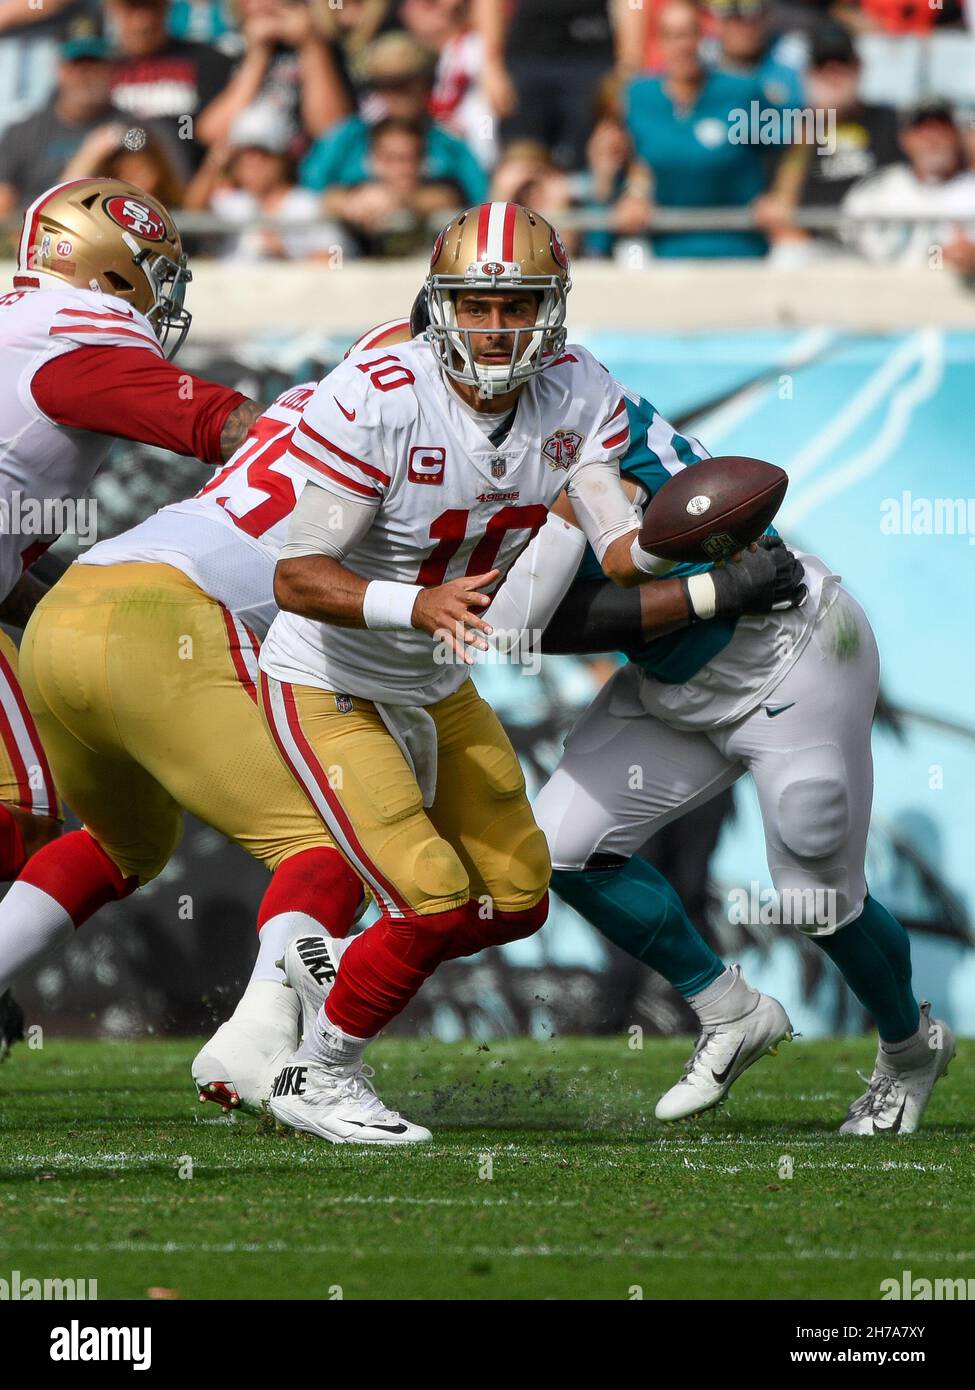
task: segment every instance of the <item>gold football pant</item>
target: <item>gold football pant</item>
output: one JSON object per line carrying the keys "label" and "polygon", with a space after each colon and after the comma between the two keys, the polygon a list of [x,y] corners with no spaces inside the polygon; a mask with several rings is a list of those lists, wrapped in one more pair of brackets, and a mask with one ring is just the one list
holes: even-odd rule
{"label": "gold football pant", "polygon": [[426,708],[436,725],[438,761],[435,800],[425,810],[417,777],[372,702],[275,680],[261,673],[262,709],[282,756],[349,863],[371,888],[380,907],[393,919],[446,912],[471,900],[484,900],[485,912],[523,912],[541,901],[549,885],[550,863],[544,838],[534,822],[517,757],[495,713],[468,679],[456,693]]}
{"label": "gold football pant", "polygon": [[75,564],[39,604],[26,629],[19,659],[23,690],[62,795],[124,875],[146,883],[160,872],[181,840],[184,809],[224,834],[272,870],[299,851],[330,844],[323,824],[280,761],[257,706],[257,640],[228,611],[175,568],[162,564],[124,563],[105,567]]}

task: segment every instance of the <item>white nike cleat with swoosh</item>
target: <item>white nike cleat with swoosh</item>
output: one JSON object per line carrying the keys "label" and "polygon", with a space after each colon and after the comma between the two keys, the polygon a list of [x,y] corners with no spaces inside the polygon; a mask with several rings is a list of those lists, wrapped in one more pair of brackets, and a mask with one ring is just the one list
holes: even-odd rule
{"label": "white nike cleat with swoosh", "polygon": [[279,1122],[293,1129],[311,1133],[331,1143],[405,1144],[429,1141],[432,1137],[429,1130],[408,1121],[380,1101],[371,1083],[373,1070],[361,1062],[339,1065],[309,1061],[295,1054],[278,1074],[271,1089],[270,1110]]}
{"label": "white nike cleat with swoosh", "polygon": [[778,1043],[793,1037],[791,1022],[782,1005],[772,997],[760,993],[756,1006],[749,1013],[737,1019],[704,1028],[681,1079],[659,1099],[655,1111],[656,1119],[667,1122],[682,1120],[711,1108],[723,1100],[738,1077],[762,1056],[775,1052]]}
{"label": "white nike cleat with swoosh", "polygon": [[935,1084],[946,1072],[955,1054],[955,1040],[952,1031],[943,1021],[930,1018],[930,1003],[921,1002],[923,1040],[920,1045],[899,1053],[889,1054],[879,1047],[873,1072],[868,1083],[867,1091],[853,1102],[839,1132],[848,1135],[871,1136],[883,1133],[912,1133],[917,1129]]}

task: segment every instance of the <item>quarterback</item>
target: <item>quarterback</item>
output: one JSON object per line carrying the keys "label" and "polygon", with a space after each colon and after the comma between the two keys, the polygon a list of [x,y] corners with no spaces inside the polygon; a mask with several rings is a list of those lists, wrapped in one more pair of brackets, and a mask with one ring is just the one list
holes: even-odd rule
{"label": "quarterback", "polygon": [[492,629],[482,613],[564,489],[604,573],[623,587],[646,582],[659,566],[637,543],[638,513],[623,488],[617,463],[631,441],[623,391],[583,347],[566,344],[567,257],[555,230],[531,209],[497,202],[468,210],[443,230],[434,248],[426,289],[430,324],[424,339],[359,352],[322,380],[291,440],[289,460],[307,476],[275,574],[275,592],[281,610],[261,648],[263,711],[281,754],[340,848],[374,894],[382,916],[343,952],[334,983],[295,1056],[275,1078],[270,1105],[279,1120],[334,1142],[416,1143],[431,1136],[379,1102],[361,1062],[367,1043],[401,1011],[441,961],[530,935],[545,921],[550,864],[545,842],[532,817],[518,761],[496,717],[473,689],[468,668]]}
{"label": "quarterback", "polygon": [[[133,186],[113,179],[83,179],[50,188],[27,209],[18,248],[18,266],[11,290],[0,295],[0,516],[0,618],[20,628],[44,588],[28,574],[30,566],[58,538],[73,507],[83,500],[115,437],[136,440],[216,463],[231,456],[259,409],[238,392],[195,377],[170,363],[191,323],[182,301],[189,274],[178,231],[165,207]],[[60,834],[60,811],[51,768],[19,685],[17,652],[12,642],[0,633],[0,880],[14,879],[34,853]]]}

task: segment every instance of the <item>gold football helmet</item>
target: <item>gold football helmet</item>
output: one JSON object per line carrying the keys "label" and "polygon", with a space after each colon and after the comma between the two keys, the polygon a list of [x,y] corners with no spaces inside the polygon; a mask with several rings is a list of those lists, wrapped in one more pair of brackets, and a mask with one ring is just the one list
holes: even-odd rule
{"label": "gold football helmet", "polygon": [[[434,246],[426,285],[429,320],[428,336],[440,356],[443,369],[453,380],[478,387],[485,395],[502,394],[540,373],[560,354],[565,342],[566,297],[571,286],[568,257],[558,232],[546,219],[530,209],[514,203],[491,202],[465,210],[440,233]],[[458,291],[471,288],[532,290],[538,292],[538,311],[534,327],[499,330],[512,335],[510,360],[506,365],[475,362],[471,344],[472,330],[458,327],[454,298]]]}
{"label": "gold football helmet", "polygon": [[145,316],[170,359],[175,355],[187,334],[191,316],[182,305],[186,284],[190,279],[179,233],[168,211],[158,200],[129,183],[111,178],[84,178],[54,186],[38,198],[26,212],[18,252],[18,271],[13,284],[40,287],[48,276],[84,289],[98,290],[124,300]]}

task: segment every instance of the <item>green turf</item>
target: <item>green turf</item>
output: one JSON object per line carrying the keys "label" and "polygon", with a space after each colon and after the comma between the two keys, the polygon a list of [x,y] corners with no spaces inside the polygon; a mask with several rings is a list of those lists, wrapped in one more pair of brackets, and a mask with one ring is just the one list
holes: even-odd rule
{"label": "green turf", "polygon": [[[97,1278],[99,1297],[145,1297],[150,1288],[175,1289],[183,1298],[330,1298],[426,1298],[629,1298],[637,1285],[645,1298],[818,1297],[877,1299],[883,1277],[975,1277],[975,1159],[972,1148],[975,1044],[961,1045],[950,1075],[934,1092],[925,1129],[916,1136],[841,1140],[834,1131],[873,1057],[868,1040],[789,1044],[742,1079],[724,1110],[674,1129],[652,1120],[654,1099],[680,1072],[688,1040],[653,1041],[633,1052],[623,1039],[452,1045],[388,1040],[371,1050],[381,1096],[435,1131],[433,1144],[410,1149],[330,1146],[306,1137],[277,1134],[197,1103],[188,1077],[194,1042],[95,1043],[49,1042],[39,1052],[20,1047],[0,1071],[0,1276]],[[792,1158],[793,1177],[779,1176],[782,1156]],[[184,1156],[192,1158],[192,1179],[177,1173]]]}

